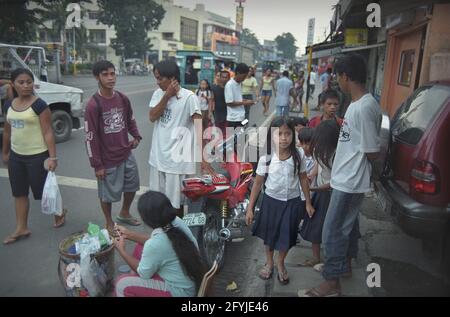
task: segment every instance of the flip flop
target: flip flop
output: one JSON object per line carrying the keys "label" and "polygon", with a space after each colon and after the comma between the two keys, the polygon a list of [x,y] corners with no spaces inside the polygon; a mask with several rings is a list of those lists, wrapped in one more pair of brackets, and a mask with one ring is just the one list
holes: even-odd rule
{"label": "flip flop", "polygon": [[117,216],[116,218],[118,222],[119,222],[133,226],[138,226],[142,224],[135,218],[133,217],[123,217]]}
{"label": "flip flop", "polygon": [[8,236],[3,242],[4,245],[6,245],[14,243],[20,240],[28,238],[31,234],[31,232],[28,232],[28,233],[16,236]]}
{"label": "flip flop", "polygon": [[286,285],[288,284],[290,280],[289,279],[288,273],[285,269],[283,272],[279,271],[278,272],[277,276],[278,280],[282,285]]}
{"label": "flip flop", "polygon": [[62,227],[65,223],[66,217],[66,215],[68,211],[67,209],[63,209],[63,212],[61,216],[57,216],[55,217],[60,217],[58,221],[55,222],[53,226],[54,228],[58,228]]}
{"label": "flip flop", "polygon": [[320,261],[309,259],[306,260],[302,263],[299,264],[299,266],[304,267],[313,267],[321,262],[318,262]]}
{"label": "flip flop", "polygon": [[258,275],[261,279],[266,280],[268,280],[272,278],[274,268],[272,267],[270,268],[266,265],[265,264],[261,270],[260,270]]}
{"label": "flip flop", "polygon": [[298,296],[301,297],[339,297],[342,295],[341,294],[340,290],[330,290],[330,291],[326,293],[322,293],[316,288],[313,288],[309,289],[302,289],[298,291]]}

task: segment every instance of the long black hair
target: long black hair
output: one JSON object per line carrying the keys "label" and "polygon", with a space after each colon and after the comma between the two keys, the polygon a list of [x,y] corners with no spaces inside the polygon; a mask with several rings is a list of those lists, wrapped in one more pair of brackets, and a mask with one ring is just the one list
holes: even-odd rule
{"label": "long black hair", "polygon": [[338,140],[340,131],[340,128],[336,121],[337,120],[325,120],[320,123],[315,129],[311,142],[310,146],[310,150],[316,160],[321,164],[331,169],[331,162],[333,161],[335,152],[337,147]]}
{"label": "long black hair", "polygon": [[[16,79],[21,75],[24,74],[28,75],[32,80],[34,83],[34,77],[33,73],[29,70],[25,68],[18,68],[11,72],[11,83],[13,84]],[[18,97],[18,94],[16,90],[13,85],[11,85],[13,92],[14,98]]]}
{"label": "long black hair", "polygon": [[194,281],[197,291],[199,288],[206,270],[198,249],[188,236],[180,229],[172,226],[172,222],[176,217],[176,213],[169,199],[163,193],[152,191],[148,191],[138,199],[138,211],[144,223],[153,229],[158,228],[162,228],[167,235],[186,275]]}
{"label": "long black hair", "polygon": [[292,157],[294,161],[294,174],[300,174],[301,158],[299,153],[296,147],[295,134],[295,128],[293,120],[289,119],[290,118],[283,116],[279,116],[281,117],[277,117],[272,121],[267,134],[267,151],[268,155],[273,155],[272,146],[272,136],[274,128],[280,128],[285,125],[291,130],[292,136],[292,141],[289,147],[290,152]]}

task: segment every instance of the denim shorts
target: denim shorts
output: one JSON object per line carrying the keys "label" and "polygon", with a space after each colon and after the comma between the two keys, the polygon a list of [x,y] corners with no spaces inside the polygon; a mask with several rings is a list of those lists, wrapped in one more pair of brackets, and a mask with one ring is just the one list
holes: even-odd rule
{"label": "denim shorts", "polygon": [[272,97],[272,90],[262,90],[261,95],[262,96],[267,96]]}

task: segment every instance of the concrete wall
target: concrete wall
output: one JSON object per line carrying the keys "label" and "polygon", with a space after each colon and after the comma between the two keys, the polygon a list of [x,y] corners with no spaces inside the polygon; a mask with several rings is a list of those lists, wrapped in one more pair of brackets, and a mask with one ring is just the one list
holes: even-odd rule
{"label": "concrete wall", "polygon": [[[434,5],[432,18],[428,26],[426,43],[424,52],[421,76],[420,79],[420,84],[423,84],[432,80],[443,79],[450,79],[450,8],[450,4],[437,4]],[[432,60],[433,62],[433,68],[432,65]]]}

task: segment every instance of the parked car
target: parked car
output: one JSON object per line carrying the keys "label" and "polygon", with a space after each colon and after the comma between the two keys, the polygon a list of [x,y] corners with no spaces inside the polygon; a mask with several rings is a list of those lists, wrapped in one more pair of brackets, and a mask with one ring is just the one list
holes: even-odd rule
{"label": "parked car", "polygon": [[404,232],[411,236],[427,241],[439,242],[431,244],[441,254],[445,267],[450,268],[450,104],[450,78],[449,80],[430,83],[419,88],[401,105],[390,122],[390,142],[384,172],[381,178],[382,192],[386,197],[386,205]]}
{"label": "parked car", "polygon": [[[17,68],[25,68],[30,70],[34,76],[34,85],[35,93],[48,104],[52,113],[52,125],[57,143],[65,141],[69,139],[73,128],[78,129],[81,123],[79,119],[83,116],[84,108],[82,100],[83,94],[83,90],[73,87],[46,82],[41,80],[40,71],[41,67],[38,62],[27,62],[33,53],[38,55],[37,61],[41,60],[46,61],[44,48],[32,46],[24,46],[5,44],[0,43],[0,79],[10,79],[12,71]],[[5,100],[0,100],[2,106],[0,109],[0,136],[2,132],[5,119],[5,115],[2,110]],[[24,50],[29,53],[25,57],[21,57],[18,53],[19,50]]]}

